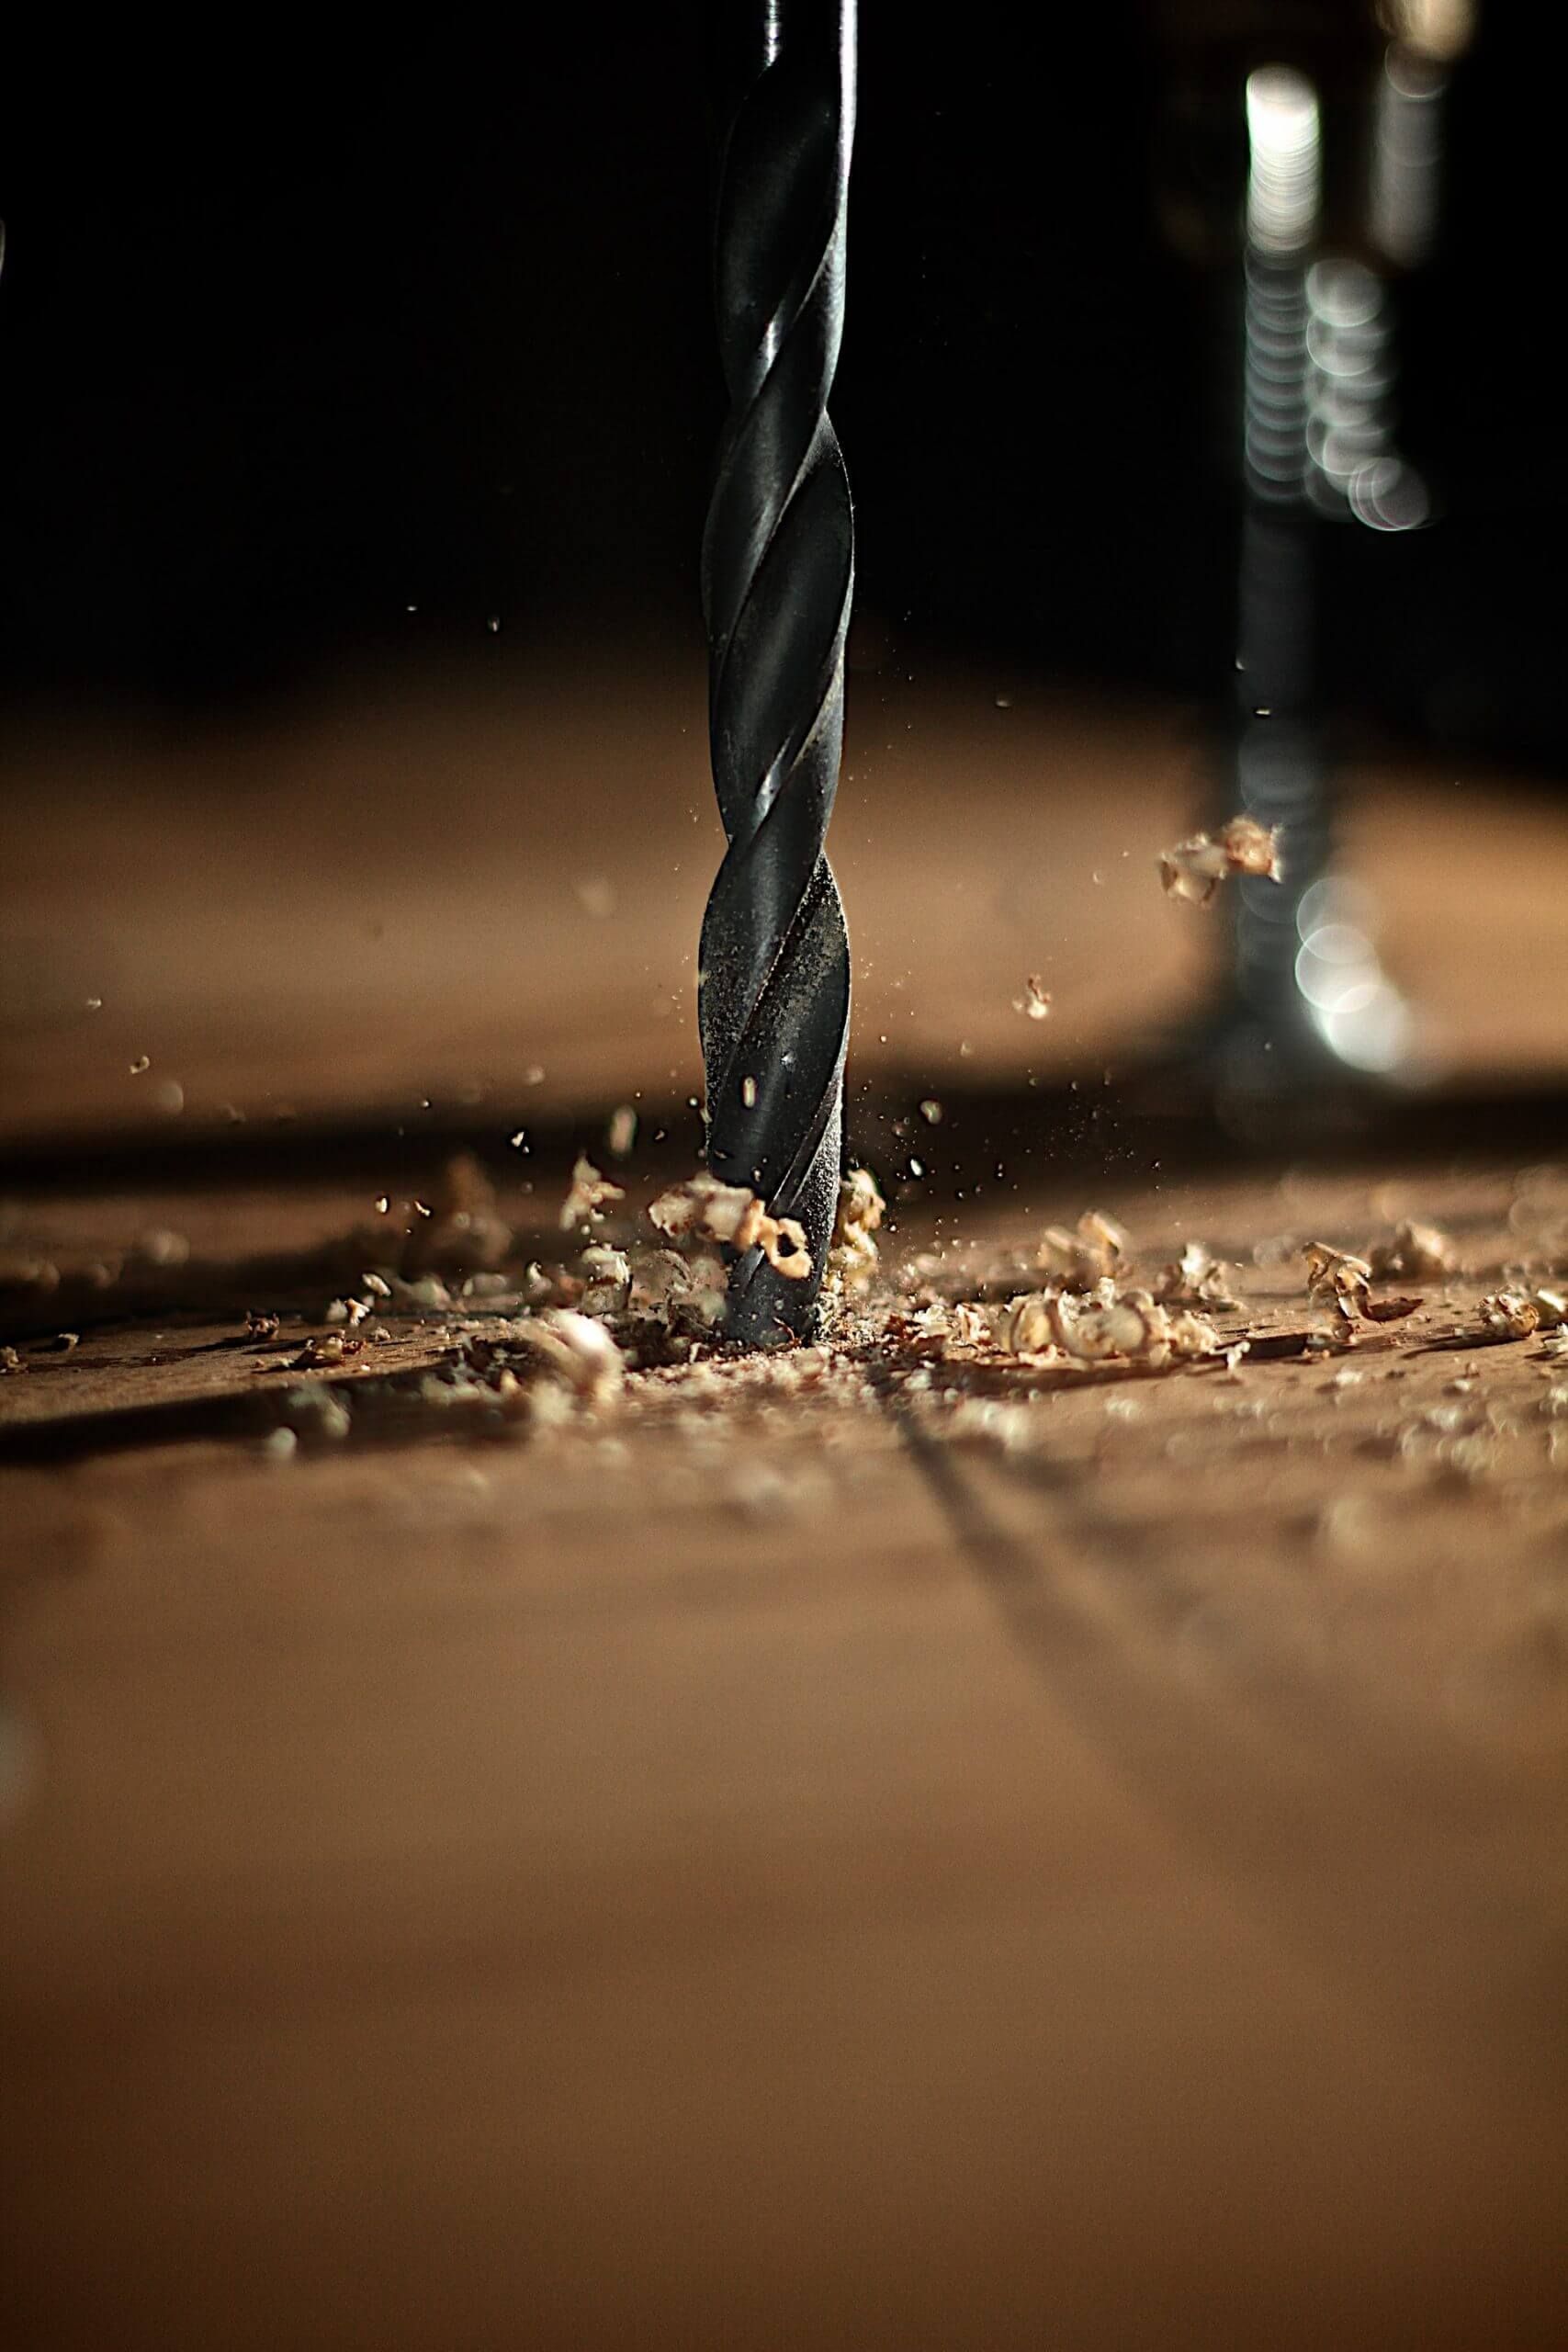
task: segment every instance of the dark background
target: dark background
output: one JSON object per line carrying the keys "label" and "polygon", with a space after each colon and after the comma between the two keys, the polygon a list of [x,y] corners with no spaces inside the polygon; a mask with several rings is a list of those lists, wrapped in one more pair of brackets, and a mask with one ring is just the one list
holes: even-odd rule
{"label": "dark background", "polygon": [[[10,239],[0,298],[0,667],[6,694],[206,706],[431,660],[502,663],[566,639],[609,661],[632,638],[697,639],[695,549],[721,401],[706,307],[707,137],[698,11],[558,11],[504,32],[427,33],[339,51],[257,21],[233,49],[56,41],[11,55],[0,122],[0,204]],[[873,659],[972,655],[1111,691],[1223,695],[1228,652],[1242,75],[1272,58],[1311,65],[1325,90],[1331,207],[1350,239],[1379,40],[1369,8],[1106,7],[1089,24],[985,6],[924,14],[864,8],[847,334],[834,408],[858,500],[862,645]],[[1560,570],[1567,500],[1558,339],[1563,223],[1561,74],[1540,45],[1546,11],[1492,7],[1452,77],[1444,227],[1435,260],[1402,290],[1401,439],[1437,494],[1438,525],[1395,539],[1347,524],[1325,531],[1328,699],[1349,725],[1550,772],[1562,759]]]}

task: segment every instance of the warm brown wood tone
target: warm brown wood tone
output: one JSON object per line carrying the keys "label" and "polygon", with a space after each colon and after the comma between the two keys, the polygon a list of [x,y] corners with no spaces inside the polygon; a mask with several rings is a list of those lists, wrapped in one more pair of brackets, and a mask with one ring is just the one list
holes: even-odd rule
{"label": "warm brown wood tone", "polygon": [[[1349,1358],[1111,1380],[1034,1380],[1014,1422],[899,1401],[885,1359],[860,1350],[810,1396],[743,1367],[701,1412],[649,1381],[612,1422],[496,1440],[440,1408],[396,1418],[374,1400],[388,1371],[441,1359],[455,1316],[406,1317],[345,1375],[351,1433],[268,1455],[268,1407],[212,1268],[269,1257],[267,1306],[324,1307],[318,1249],[375,1216],[376,1154],[340,1176],[49,1198],[12,1186],[6,1247],[51,1252],[76,1313],[85,1263],[131,1250],[145,1311],[115,1324],[112,1288],[59,1354],[26,1309],[23,1371],[0,1380],[0,2051],[5,2339],[30,2352],[558,2346],[1549,2346],[1564,2341],[1568,2013],[1568,1424],[1549,1401],[1568,1376],[1536,1343],[1450,1346],[1511,1258],[1568,1266],[1568,1175],[1493,1159],[1472,1127],[1464,1166],[1014,1171],[972,1204],[908,1202],[892,1262],[959,1223],[954,1272],[976,1283],[1091,1203],[1125,1220],[1149,1269],[1195,1235],[1240,1261],[1252,1329],[1301,1321],[1300,1269],[1251,1255],[1284,1234],[1357,1248],[1400,1215],[1446,1225],[1465,1271]],[[61,910],[93,899],[129,990],[118,1030],[14,1034],[9,1136],[120,1125],[123,1056],[153,1049],[197,1114],[211,1095],[376,1103],[547,1064],[561,1111],[692,1068],[688,1007],[655,1030],[649,1003],[694,938],[712,829],[690,826],[657,704],[636,858],[593,816],[591,744],[563,786],[555,845],[505,865],[502,717],[484,721],[484,757],[450,752],[464,828],[406,804],[344,876],[361,820],[312,792],[305,751],[244,803],[278,852],[262,904],[231,831],[154,881],[159,786],[139,843],[107,810],[51,821],[41,786],[23,829],[35,935],[70,958]],[[933,703],[907,752],[879,752],[863,693],[854,769],[878,777],[875,823],[849,798],[841,867],[867,974],[861,1012],[922,1092],[970,1076],[961,1035],[994,1079],[1136,1032],[1201,933],[1160,902],[1148,862],[1183,808],[1177,753],[1012,711]],[[1563,941],[1561,831],[1528,806],[1416,803],[1386,789],[1359,817],[1402,974],[1450,1015],[1472,1079],[1561,1069],[1562,995],[1517,984]],[[885,814],[906,791],[934,814],[994,728],[998,765],[951,859]],[[1077,799],[1068,852],[1039,814],[1041,746],[1078,742],[1125,800]],[[548,918],[588,858],[624,877],[626,922]],[[1093,870],[1139,921],[1140,956],[1095,961]],[[669,905],[657,811],[671,797],[694,847]],[[1010,1012],[1025,969],[1045,970],[1059,1013],[1039,1025]],[[157,1312],[137,1237],[172,1227]],[[1018,1383],[959,1368],[952,1384],[1008,1400]]]}

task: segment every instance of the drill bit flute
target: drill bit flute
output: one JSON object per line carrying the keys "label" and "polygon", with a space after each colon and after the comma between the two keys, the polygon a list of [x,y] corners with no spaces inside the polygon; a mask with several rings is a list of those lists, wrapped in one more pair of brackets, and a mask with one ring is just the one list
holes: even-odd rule
{"label": "drill bit flute", "polygon": [[843,659],[852,586],[852,521],[845,467],[826,410],[842,330],[847,186],[853,124],[855,0],[729,0],[745,6],[752,41],[723,139],[715,220],[715,307],[729,407],[704,537],[702,580],[710,669],[710,746],[715,786],[728,846],[707,904],[699,960],[699,1017],[707,1082],[707,1163],[716,1178],[751,1189],[776,1216],[799,1220],[812,1261],[809,1278],[788,1280],[753,1247],[730,1268],[727,1336],[750,1345],[776,1344],[812,1328],[840,1175],[843,1067],[850,1002],[849,950],[842,909],[823,846],[840,768],[843,712]]}

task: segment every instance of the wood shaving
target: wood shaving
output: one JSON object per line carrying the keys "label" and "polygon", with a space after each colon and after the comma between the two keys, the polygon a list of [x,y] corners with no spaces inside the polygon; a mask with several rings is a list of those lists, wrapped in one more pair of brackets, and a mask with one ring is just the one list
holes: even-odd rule
{"label": "wood shaving", "polygon": [[967,1302],[958,1302],[951,1309],[949,1323],[953,1338],[960,1346],[977,1347],[987,1342],[991,1335],[990,1318],[983,1306]]}
{"label": "wood shaving", "polygon": [[727,1303],[728,1273],[722,1260],[714,1249],[697,1248],[685,1251],[637,1245],[628,1254],[630,1268],[625,1311],[632,1326],[652,1324],[673,1335],[703,1337],[723,1319]]}
{"label": "wood shaving", "polygon": [[328,1325],[344,1325],[352,1329],[367,1318],[370,1311],[369,1299],[347,1298],[337,1298],[329,1303],[322,1318]]}
{"label": "wood shaving", "polygon": [[570,1230],[588,1223],[600,1221],[605,1204],[625,1198],[624,1189],[606,1180],[586,1157],[579,1154],[574,1165],[570,1188],[560,1210],[558,1221],[561,1230]]}
{"label": "wood shaving", "polygon": [[630,1260],[625,1251],[602,1245],[592,1245],[583,1250],[579,1261],[584,1285],[579,1305],[583,1315],[604,1318],[626,1311],[632,1278]]}
{"label": "wood shaving", "polygon": [[743,1187],[727,1185],[705,1172],[700,1173],[667,1190],[650,1204],[648,1214],[655,1227],[670,1238],[704,1235],[742,1252],[758,1246],[776,1271],[787,1279],[807,1279],[812,1268],[803,1227],[795,1218],[773,1218],[758,1197]]}
{"label": "wood shaving", "polygon": [[1202,831],[1164,852],[1158,861],[1162,886],[1167,895],[1200,906],[1207,906],[1228,876],[1240,874],[1279,881],[1281,877],[1276,831],[1260,826],[1244,814],[1234,818],[1214,836]]}
{"label": "wood shaving", "polygon": [[1361,1315],[1367,1319],[1379,1324],[1403,1319],[1418,1310],[1425,1302],[1420,1295],[1393,1295],[1375,1298],[1364,1294],[1359,1294],[1355,1302]]}
{"label": "wood shaving", "polygon": [[1231,1269],[1213,1258],[1202,1241],[1191,1240],[1185,1245],[1179,1260],[1161,1270],[1154,1283],[1154,1296],[1164,1305],[1195,1307],[1208,1306],[1222,1311],[1238,1311],[1241,1302],[1231,1294],[1228,1278]]}
{"label": "wood shaving", "polygon": [[1391,1238],[1370,1249],[1367,1262],[1370,1276],[1375,1280],[1393,1278],[1434,1280],[1458,1272],[1458,1256],[1452,1240],[1437,1227],[1407,1220],[1398,1223]]}
{"label": "wood shaving", "polygon": [[0,1376],[24,1372],[27,1368],[25,1361],[15,1347],[7,1345],[0,1348]]}
{"label": "wood shaving", "polygon": [[361,1351],[364,1341],[345,1338],[340,1330],[309,1337],[299,1355],[285,1368],[294,1370],[314,1370],[342,1366],[345,1360]]}
{"label": "wood shaving", "polygon": [[1479,1314],[1484,1330],[1495,1340],[1518,1340],[1529,1337],[1538,1328],[1541,1320],[1540,1308],[1532,1298],[1517,1290],[1505,1290],[1483,1296],[1479,1303]]}
{"label": "wood shaving", "polygon": [[245,1316],[244,1330],[247,1340],[260,1343],[271,1342],[276,1339],[280,1327],[280,1318],[276,1314],[250,1309]]}
{"label": "wood shaving", "polygon": [[1047,1227],[1036,1254],[1036,1263],[1043,1269],[1055,1273],[1077,1287],[1085,1288],[1113,1274],[1131,1249],[1131,1240],[1125,1230],[1102,1213],[1091,1209],[1081,1214],[1075,1232],[1059,1227]]}
{"label": "wood shaving", "polygon": [[622,1104],[613,1112],[606,1131],[606,1148],[613,1158],[625,1159],[629,1156],[634,1147],[637,1129],[637,1114],[634,1107],[628,1104]]}
{"label": "wood shaving", "polygon": [[1327,1298],[1346,1321],[1353,1321],[1366,1301],[1371,1269],[1367,1261],[1318,1241],[1303,1245],[1302,1254],[1305,1261],[1307,1295]]}
{"label": "wood shaving", "polygon": [[873,1236],[882,1225],[886,1205],[874,1177],[865,1169],[851,1170],[840,1182],[834,1228],[825,1274],[829,1286],[850,1295],[864,1294],[875,1277],[880,1250]]}
{"label": "wood shaving", "polygon": [[1023,995],[1012,999],[1012,1009],[1034,1021],[1043,1021],[1047,1018],[1052,1009],[1054,1001],[1051,993],[1043,989],[1040,975],[1031,973],[1026,978]]}
{"label": "wood shaving", "polygon": [[997,1344],[1010,1352],[1024,1354],[1057,1352],[1081,1363],[1122,1358],[1154,1366],[1222,1353],[1222,1343],[1210,1324],[1188,1310],[1172,1314],[1144,1290],[1133,1289],[1118,1294],[1107,1280],[1087,1298],[1062,1290],[1020,1295],[997,1312],[991,1326]]}

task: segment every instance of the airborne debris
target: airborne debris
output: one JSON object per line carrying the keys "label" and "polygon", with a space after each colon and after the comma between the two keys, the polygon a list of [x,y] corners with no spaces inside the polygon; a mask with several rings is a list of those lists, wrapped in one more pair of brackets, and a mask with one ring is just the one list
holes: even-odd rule
{"label": "airborne debris", "polygon": [[1059,1227],[1047,1227],[1036,1254],[1036,1264],[1081,1290],[1112,1274],[1132,1248],[1130,1237],[1124,1229],[1102,1213],[1090,1209],[1080,1215],[1075,1232]]}
{"label": "airborne debris", "polygon": [[330,1325],[340,1325],[354,1329],[366,1319],[371,1311],[369,1299],[341,1297],[329,1302],[322,1319]]}
{"label": "airborne debris", "polygon": [[1043,1021],[1047,1018],[1052,1009],[1054,1001],[1051,993],[1043,989],[1039,974],[1029,974],[1026,978],[1024,993],[1012,999],[1012,1009],[1034,1021]]}
{"label": "airborne debris", "polygon": [[760,1199],[744,1187],[728,1185],[704,1171],[661,1193],[649,1206],[648,1216],[658,1229],[671,1238],[701,1234],[741,1251],[759,1246],[774,1269],[788,1279],[807,1279],[812,1268],[803,1227],[795,1218],[773,1218]]}
{"label": "airborne debris", "polygon": [[624,1189],[607,1181],[584,1155],[580,1154],[574,1165],[570,1188],[560,1211],[558,1222],[561,1230],[570,1230],[588,1222],[598,1222],[605,1204],[625,1198]]}
{"label": "airborne debris", "polygon": [[865,1293],[874,1278],[878,1262],[878,1247],[873,1237],[883,1222],[886,1205],[874,1177],[863,1168],[851,1170],[840,1182],[834,1227],[825,1276],[829,1286],[852,1295]]}
{"label": "airborne debris", "polygon": [[606,1148],[613,1158],[625,1159],[630,1155],[635,1143],[638,1123],[637,1111],[632,1105],[623,1103],[616,1108],[611,1115],[606,1133]]}
{"label": "airborne debris", "polygon": [[1162,854],[1158,861],[1162,885],[1167,895],[1201,906],[1209,905],[1221,883],[1232,874],[1281,879],[1276,831],[1260,826],[1251,818],[1238,814],[1215,835],[1201,831]]}

